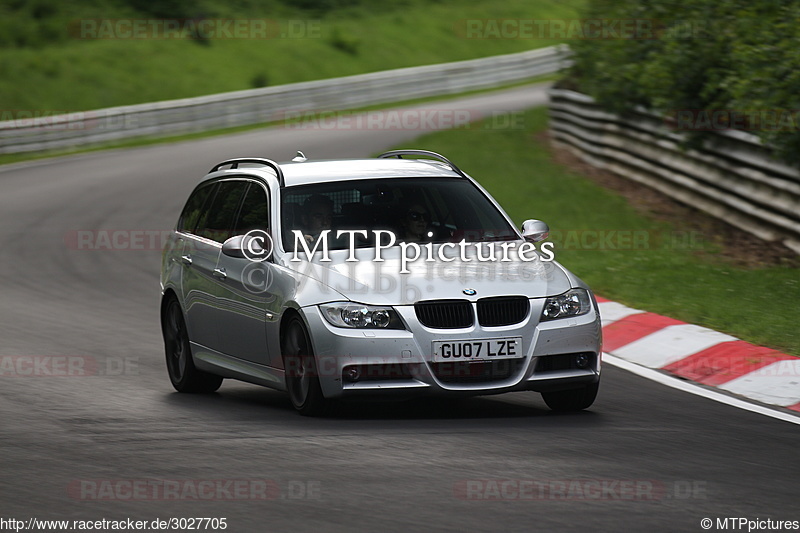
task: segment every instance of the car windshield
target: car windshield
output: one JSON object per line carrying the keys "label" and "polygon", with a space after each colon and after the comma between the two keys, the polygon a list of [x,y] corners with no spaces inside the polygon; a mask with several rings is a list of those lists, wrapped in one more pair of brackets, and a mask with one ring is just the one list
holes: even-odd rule
{"label": "car windshield", "polygon": [[[518,239],[518,234],[492,202],[471,181],[461,178],[382,178],[322,183],[289,187],[282,191],[281,206],[282,237],[285,251],[295,250],[295,230],[300,230],[307,242],[313,243],[325,229],[330,229],[329,245],[332,250],[348,247],[349,238],[335,238],[338,230],[367,230],[367,237],[356,239],[356,247],[375,246],[373,230],[388,230],[394,233],[398,242],[476,242]],[[382,244],[387,244],[388,234],[381,237]]]}

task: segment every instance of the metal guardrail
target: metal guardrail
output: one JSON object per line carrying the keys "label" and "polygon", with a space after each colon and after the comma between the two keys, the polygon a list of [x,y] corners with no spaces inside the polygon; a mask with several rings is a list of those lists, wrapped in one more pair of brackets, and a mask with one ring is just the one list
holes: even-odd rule
{"label": "metal guardrail", "polygon": [[449,63],[399,69],[353,76],[226,93],[194,98],[119,107],[25,120],[0,121],[0,153],[31,152],[94,144],[146,136],[164,136],[283,120],[292,113],[301,112],[341,110],[412,99],[452,94],[469,90],[493,87],[555,72],[568,65],[569,48],[562,45],[520,53]]}
{"label": "metal guardrail", "polygon": [[683,134],[669,127],[664,118],[641,108],[623,118],[603,110],[589,96],[569,90],[550,89],[550,128],[553,139],[590,164],[649,186],[687,204],[700,209],[768,241],[779,241],[800,254],[800,171],[774,159],[770,148],[762,144],[756,136],[739,131],[718,131],[696,149],[682,149]]}

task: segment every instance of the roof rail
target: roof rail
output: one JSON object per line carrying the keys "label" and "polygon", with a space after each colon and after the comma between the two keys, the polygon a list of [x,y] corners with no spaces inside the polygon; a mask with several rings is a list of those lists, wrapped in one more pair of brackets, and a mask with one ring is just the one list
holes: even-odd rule
{"label": "roof rail", "polygon": [[232,159],[226,160],[214,166],[209,172],[210,173],[220,170],[220,168],[227,165],[231,165],[231,169],[237,169],[240,164],[260,164],[271,167],[276,173],[280,186],[284,187],[284,175],[278,163],[269,159],[261,158],[236,158]]}
{"label": "roof rail", "polygon": [[408,155],[427,156],[436,159],[449,165],[456,173],[465,178],[467,178],[466,174],[448,159],[440,154],[431,151],[414,149],[404,149],[402,150],[396,150],[388,151],[378,156],[378,158],[390,158],[395,157],[401,160],[403,155]]}

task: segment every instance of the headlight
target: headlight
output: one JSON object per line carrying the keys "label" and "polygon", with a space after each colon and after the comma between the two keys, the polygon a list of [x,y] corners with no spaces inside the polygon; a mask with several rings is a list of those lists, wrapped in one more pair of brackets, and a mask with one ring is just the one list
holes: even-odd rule
{"label": "headlight", "polygon": [[545,300],[540,320],[543,321],[583,315],[588,313],[591,308],[591,299],[588,293],[585,289],[572,289],[562,294],[554,297],[550,297]]}
{"label": "headlight", "polygon": [[385,329],[406,329],[393,307],[379,306],[372,306],[350,302],[335,302],[319,306],[325,319],[334,326],[350,328]]}

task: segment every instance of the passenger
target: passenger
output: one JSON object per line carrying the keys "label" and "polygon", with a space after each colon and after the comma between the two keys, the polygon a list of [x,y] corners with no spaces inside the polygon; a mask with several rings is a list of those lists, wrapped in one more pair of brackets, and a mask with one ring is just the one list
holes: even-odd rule
{"label": "passenger", "polygon": [[301,215],[304,237],[310,243],[315,242],[322,231],[331,229],[332,225],[333,211],[333,201],[328,197],[320,194],[316,194],[311,196],[304,202]]}

